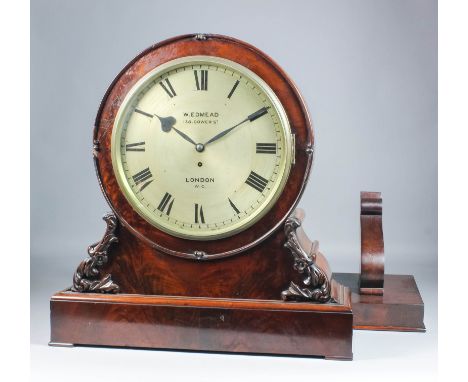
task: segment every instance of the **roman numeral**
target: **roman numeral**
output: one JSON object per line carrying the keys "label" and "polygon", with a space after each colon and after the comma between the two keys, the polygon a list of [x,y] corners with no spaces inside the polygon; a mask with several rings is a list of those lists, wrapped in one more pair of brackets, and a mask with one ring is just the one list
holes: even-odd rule
{"label": "roman numeral", "polygon": [[204,216],[203,211],[203,209],[201,205],[197,204],[195,204],[195,223],[200,223],[198,222],[205,224]]}
{"label": "roman numeral", "polygon": [[[194,73],[196,85],[197,90],[203,90],[207,91],[208,87],[208,70],[203,70],[197,71],[199,70],[194,70]],[[197,73],[200,72],[200,74]]]}
{"label": "roman numeral", "polygon": [[[159,82],[159,84],[165,91],[169,96],[171,98],[172,98],[177,95],[172,86],[169,80],[170,79],[165,79],[163,83],[163,81]],[[165,85],[164,83],[165,81]]]}
{"label": "roman numeral", "polygon": [[240,212],[238,208],[236,206],[231,200],[229,197],[228,200],[231,206],[238,215]]}
{"label": "roman numeral", "polygon": [[276,154],[277,147],[276,143],[256,143],[256,153],[267,154]]}
{"label": "roman numeral", "polygon": [[144,152],[145,151],[145,147],[141,147],[145,145],[145,141],[141,142],[129,144],[126,145],[126,151]]}
{"label": "roman numeral", "polygon": [[161,201],[157,209],[163,213],[166,208],[167,205],[168,207],[166,213],[169,217],[174,201],[174,199],[172,199],[172,195],[166,192]]}
{"label": "roman numeral", "polygon": [[229,93],[227,97],[229,100],[235,91],[240,82],[241,81],[237,80],[234,85],[230,92]]}
{"label": "roman numeral", "polygon": [[143,184],[140,189],[140,191],[143,191],[149,184],[153,182],[152,175],[149,169],[150,168],[145,168],[145,169],[132,176],[133,179],[135,183],[135,185]]}
{"label": "roman numeral", "polygon": [[245,183],[249,185],[260,192],[263,192],[267,184],[268,184],[268,180],[264,178],[256,173],[252,171],[251,172],[245,182]]}

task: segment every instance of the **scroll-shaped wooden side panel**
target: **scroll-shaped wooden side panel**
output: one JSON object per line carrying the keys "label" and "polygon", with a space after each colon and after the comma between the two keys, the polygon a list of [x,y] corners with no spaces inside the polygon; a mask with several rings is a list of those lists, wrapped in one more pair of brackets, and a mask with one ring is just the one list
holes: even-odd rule
{"label": "scroll-shaped wooden side panel", "polygon": [[361,261],[360,284],[360,293],[367,295],[383,295],[384,291],[384,244],[382,224],[382,198],[380,192],[361,192],[361,214],[360,218],[361,226]]}

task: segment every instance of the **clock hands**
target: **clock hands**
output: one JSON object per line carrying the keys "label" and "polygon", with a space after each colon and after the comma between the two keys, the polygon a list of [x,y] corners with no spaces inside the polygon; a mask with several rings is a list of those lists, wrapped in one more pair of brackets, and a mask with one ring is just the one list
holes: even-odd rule
{"label": "clock hands", "polygon": [[260,109],[246,117],[246,118],[235,125],[219,133],[213,137],[203,144],[201,143],[197,143],[191,138],[186,134],[174,127],[176,120],[173,116],[161,117],[155,114],[154,115],[160,120],[161,126],[162,131],[167,133],[173,130],[184,139],[195,146],[196,151],[200,152],[204,151],[206,145],[215,141],[226,135],[237,127],[243,124],[248,121],[252,122],[264,115],[268,113],[269,106]]}
{"label": "clock hands", "polygon": [[237,127],[243,124],[248,121],[252,122],[255,120],[268,113],[268,108],[270,107],[262,107],[262,108],[251,114],[243,120],[232,127],[221,132],[216,135],[207,141],[203,146],[204,146],[217,140],[224,136],[233,130]]}
{"label": "clock hands", "polygon": [[174,127],[171,128],[184,139],[192,144],[196,146],[198,144],[195,142],[187,135]]}

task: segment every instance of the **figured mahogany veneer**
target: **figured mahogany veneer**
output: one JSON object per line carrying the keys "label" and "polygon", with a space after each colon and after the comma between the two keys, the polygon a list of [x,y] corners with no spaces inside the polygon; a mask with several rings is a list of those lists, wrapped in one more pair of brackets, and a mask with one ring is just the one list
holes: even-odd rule
{"label": "figured mahogany veneer", "polygon": [[293,259],[283,244],[287,241],[283,230],[278,230],[266,241],[239,255],[217,260],[207,261],[196,261],[170,256],[153,248],[143,241],[139,240],[131,233],[127,227],[120,225],[116,233],[119,241],[112,249],[112,254],[108,263],[103,269],[103,273],[112,275],[112,279],[120,288],[121,293],[136,294],[224,298],[259,299],[279,299],[283,290],[290,282],[301,283],[301,275],[293,270]]}
{"label": "figured mahogany veneer", "polygon": [[[137,240],[123,227],[119,230],[114,216],[104,216],[107,226],[103,239],[90,247],[89,258],[80,264],[74,277],[74,288],[55,294],[51,300],[51,345],[97,345],[252,353],[305,355],[337,359],[352,359],[352,331],[353,319],[349,289],[331,279],[331,272],[323,254],[318,252],[318,245],[308,239],[302,228],[304,213],[300,209],[286,221],[284,235],[276,234],[277,242],[272,243],[270,239],[260,245],[259,250],[249,250],[249,257],[239,256],[208,262],[195,262],[158,253],[146,244]],[[168,264],[179,262],[177,269],[163,268],[166,260],[170,260]],[[301,302],[286,302],[281,300],[296,299]],[[287,254],[285,243],[294,256]],[[285,296],[284,288],[290,284]],[[111,246],[117,239],[120,244]],[[157,269],[159,273],[148,273]]]}
{"label": "figured mahogany veneer", "polygon": [[51,300],[51,345],[96,345],[188,350],[317,356],[333,359],[352,359],[352,315],[348,290],[333,281],[334,294],[340,302],[332,304],[288,303],[279,301],[174,297],[172,296],[79,294],[67,291],[56,293]]}
{"label": "figured mahogany veneer", "polygon": [[[104,96],[96,118],[94,134],[94,154],[95,166],[102,190],[109,204],[127,230],[159,252],[163,252],[175,256],[193,259],[200,259],[199,254],[203,253],[202,260],[206,260],[229,256],[248,250],[264,240],[280,227],[291,213],[298,202],[307,181],[312,162],[314,139],[311,123],[304,103],[296,87],[280,67],[268,56],[253,46],[230,37],[215,35],[184,35],[161,42],[147,49],[130,62],[115,79]],[[279,199],[271,210],[250,228],[230,237],[209,241],[200,241],[177,238],[157,229],[140,216],[131,206],[120,189],[113,170],[111,156],[111,139],[116,115],[125,97],[133,86],[145,75],[156,67],[175,59],[198,55],[215,56],[233,61],[251,70],[264,80],[275,93],[285,109],[295,141],[295,163],[291,168],[287,183]]]}

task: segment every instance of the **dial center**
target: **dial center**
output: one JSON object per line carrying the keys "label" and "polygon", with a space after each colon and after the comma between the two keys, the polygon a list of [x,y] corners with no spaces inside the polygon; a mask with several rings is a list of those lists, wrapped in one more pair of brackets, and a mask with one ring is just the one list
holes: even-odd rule
{"label": "dial center", "polygon": [[205,148],[205,145],[201,143],[197,143],[195,147],[196,151],[199,152],[203,152]]}

